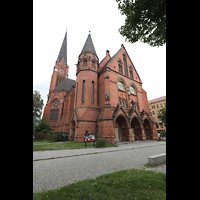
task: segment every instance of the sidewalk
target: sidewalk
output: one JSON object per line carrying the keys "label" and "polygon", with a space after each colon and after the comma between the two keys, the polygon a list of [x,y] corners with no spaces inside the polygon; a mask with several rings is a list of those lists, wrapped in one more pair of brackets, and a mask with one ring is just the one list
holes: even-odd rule
{"label": "sidewalk", "polygon": [[118,143],[118,147],[98,148],[94,148],[76,149],[72,149],[56,150],[38,151],[34,151],[33,154],[33,161],[37,161],[51,159],[69,157],[85,155],[102,153],[109,152],[124,151],[122,150],[135,149],[148,147],[155,146],[166,145],[166,141],[160,141],[148,140],[146,141],[135,141],[131,143],[129,142],[120,142]]}

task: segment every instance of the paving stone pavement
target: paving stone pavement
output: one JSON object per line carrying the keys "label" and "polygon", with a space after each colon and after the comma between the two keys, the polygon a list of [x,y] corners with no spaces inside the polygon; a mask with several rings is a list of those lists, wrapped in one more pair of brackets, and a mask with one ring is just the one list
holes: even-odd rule
{"label": "paving stone pavement", "polygon": [[[144,164],[148,163],[148,156],[155,155],[161,153],[166,153],[166,142],[148,141],[142,141],[138,142],[128,143],[126,144],[122,143],[117,147],[98,149],[94,148],[90,149],[66,150],[47,151],[33,152],[33,192],[40,192],[48,190],[54,189],[65,186],[78,181],[97,177],[101,175],[111,173],[117,171],[135,168],[138,169],[145,169]],[[166,165],[165,165],[154,168],[147,168],[147,170],[161,171],[166,173]]]}

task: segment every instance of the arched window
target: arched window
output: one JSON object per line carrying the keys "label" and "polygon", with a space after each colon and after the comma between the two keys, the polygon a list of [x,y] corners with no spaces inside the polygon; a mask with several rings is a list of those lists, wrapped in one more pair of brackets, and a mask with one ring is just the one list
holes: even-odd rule
{"label": "arched window", "polygon": [[50,120],[57,120],[58,118],[59,109],[52,109],[50,115]]}
{"label": "arched window", "polygon": [[125,54],[123,54],[123,58],[124,66],[125,75],[129,76],[128,75],[127,63]]}
{"label": "arched window", "polygon": [[82,102],[85,102],[85,80],[83,80],[83,84],[82,93]]}
{"label": "arched window", "polygon": [[122,66],[122,64],[120,60],[118,62],[119,72],[122,73],[123,73]]}
{"label": "arched window", "polygon": [[122,77],[118,77],[116,81],[117,85],[119,90],[125,91],[125,89],[127,86],[126,82],[125,81]]}
{"label": "arched window", "polygon": [[58,110],[59,105],[59,101],[57,98],[53,100],[51,104],[50,121],[51,120],[57,120],[58,119],[59,109]]}
{"label": "arched window", "polygon": [[130,79],[131,78],[133,78],[133,71],[131,66],[129,66]]}
{"label": "arched window", "polygon": [[137,89],[134,83],[133,82],[129,84],[129,90],[131,94],[136,95]]}
{"label": "arched window", "polygon": [[95,64],[95,59],[93,58],[91,62],[91,67],[94,69],[96,69]]}
{"label": "arched window", "polygon": [[83,63],[86,64],[87,64],[87,60],[88,59],[84,58]]}
{"label": "arched window", "polygon": [[124,91],[124,85],[122,81],[118,81],[117,84],[119,89],[123,91]]}
{"label": "arched window", "polygon": [[92,65],[95,65],[95,61],[96,60],[92,59]]}
{"label": "arched window", "polygon": [[91,102],[93,105],[94,101],[94,81],[92,81],[92,85],[91,96]]}
{"label": "arched window", "polygon": [[130,71],[130,78],[133,78],[133,73],[134,72]]}
{"label": "arched window", "polygon": [[53,105],[54,108],[57,108],[59,105],[59,101],[58,100],[54,100]]}
{"label": "arched window", "polygon": [[83,66],[83,68],[87,68],[87,59],[86,56],[83,60],[82,68]]}
{"label": "arched window", "polygon": [[77,82],[76,93],[76,105],[77,107],[77,102],[78,90],[78,84]]}

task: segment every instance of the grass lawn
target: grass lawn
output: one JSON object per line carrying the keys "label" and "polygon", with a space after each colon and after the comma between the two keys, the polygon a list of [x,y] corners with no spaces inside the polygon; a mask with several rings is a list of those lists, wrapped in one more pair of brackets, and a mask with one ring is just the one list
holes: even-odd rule
{"label": "grass lawn", "polygon": [[147,199],[151,200],[166,199],[166,174],[160,173],[156,173],[152,171],[141,170],[135,169],[125,170],[105,175],[100,176],[95,179],[88,179],[84,181],[80,181],[78,182],[58,189],[40,193],[33,193],[33,200],[44,200],[48,199],[55,200],[73,200],[71,199],[78,200],[112,200],[121,199],[119,200],[128,199],[133,199],[142,200]]}
{"label": "grass lawn", "polygon": [[[74,149],[85,148],[85,143],[70,142],[56,143],[55,142],[53,143],[46,144],[44,143],[45,144],[35,145],[33,143],[33,151],[38,150],[50,150],[65,149]],[[87,147],[93,147],[93,144],[91,143],[87,143]]]}
{"label": "grass lawn", "polygon": [[33,139],[33,145],[36,144],[50,143],[52,141],[50,141],[46,139],[45,140],[43,139]]}
{"label": "grass lawn", "polygon": [[[42,141],[38,140],[40,141],[33,141],[33,151],[42,150],[50,150],[67,149],[74,149],[85,148],[85,143],[71,142],[67,142],[57,143],[53,142],[48,144],[46,144],[50,141],[46,140],[47,141],[41,140]],[[91,149],[93,147],[93,143],[89,142],[88,144],[87,142],[87,146],[86,148],[90,147]],[[106,147],[110,147],[115,146],[117,145],[107,144],[106,143]]]}

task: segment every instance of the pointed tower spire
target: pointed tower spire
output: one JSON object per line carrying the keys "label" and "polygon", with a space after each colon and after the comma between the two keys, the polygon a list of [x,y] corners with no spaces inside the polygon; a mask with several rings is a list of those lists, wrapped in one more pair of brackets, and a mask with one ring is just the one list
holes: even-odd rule
{"label": "pointed tower spire", "polygon": [[61,62],[60,61],[64,58],[65,61],[65,65],[67,65],[67,29],[66,31],[62,45],[58,56],[57,59],[57,61]]}
{"label": "pointed tower spire", "polygon": [[90,33],[89,31],[89,34],[83,48],[81,52],[82,53],[88,51],[96,54],[96,53],[92,40]]}

